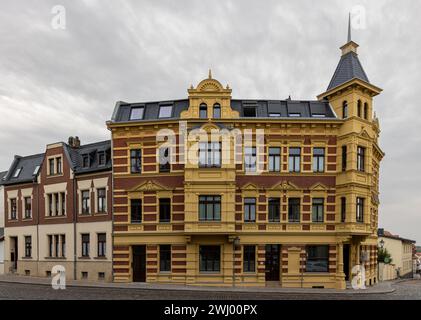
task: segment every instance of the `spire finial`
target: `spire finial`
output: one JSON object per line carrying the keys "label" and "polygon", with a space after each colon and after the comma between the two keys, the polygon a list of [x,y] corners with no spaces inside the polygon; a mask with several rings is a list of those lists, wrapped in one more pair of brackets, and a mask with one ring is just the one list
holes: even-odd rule
{"label": "spire finial", "polygon": [[208,78],[211,79],[212,79],[212,73],[210,68],[209,71]]}
{"label": "spire finial", "polygon": [[348,41],[346,42],[350,42],[352,41],[351,34],[351,14],[349,11],[349,15],[348,28]]}

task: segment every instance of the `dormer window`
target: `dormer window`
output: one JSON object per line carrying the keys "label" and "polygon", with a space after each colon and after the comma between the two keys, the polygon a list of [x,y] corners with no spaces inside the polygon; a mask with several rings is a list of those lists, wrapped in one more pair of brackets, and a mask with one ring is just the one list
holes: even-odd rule
{"label": "dormer window", "polygon": [[160,106],[159,111],[159,118],[170,118],[172,115],[172,106]]}
{"label": "dormer window", "polygon": [[21,168],[16,169],[15,174],[14,172],[13,178],[18,178],[18,177],[22,170],[22,166]]}
{"label": "dormer window", "polygon": [[257,110],[256,106],[244,106],[243,109],[243,113],[244,117],[256,117],[257,115]]}
{"label": "dormer window", "polygon": [[203,103],[201,105],[200,103],[199,112],[199,117],[202,119],[207,119],[207,105]]}
{"label": "dormer window", "polygon": [[105,153],[106,152],[102,151],[98,153],[98,165],[100,166],[104,166],[106,161]]}
{"label": "dormer window", "polygon": [[131,109],[130,116],[130,120],[142,120],[144,115],[144,107],[134,107]]}
{"label": "dormer window", "polygon": [[89,156],[88,154],[84,154],[83,156],[82,154],[82,167],[84,168],[88,168],[89,166]]}
{"label": "dormer window", "polygon": [[215,105],[214,103],[213,110],[213,118],[221,118],[221,108],[220,104],[216,103]]}
{"label": "dormer window", "polygon": [[48,160],[49,162],[48,161],[49,165],[49,175],[53,175],[55,174],[55,170],[54,159],[52,158]]}
{"label": "dormer window", "polygon": [[315,118],[324,118],[327,116],[324,114],[312,114],[312,117]]}
{"label": "dormer window", "polygon": [[40,167],[41,166],[37,165],[34,170],[33,174],[34,176],[38,174]]}
{"label": "dormer window", "polygon": [[281,117],[281,113],[275,113],[271,112],[273,113],[269,113],[269,117]]}
{"label": "dormer window", "polygon": [[301,114],[299,113],[289,113],[289,117],[301,117]]}
{"label": "dormer window", "polygon": [[62,159],[63,158],[59,157],[57,158],[56,159],[56,164],[57,174],[62,174]]}

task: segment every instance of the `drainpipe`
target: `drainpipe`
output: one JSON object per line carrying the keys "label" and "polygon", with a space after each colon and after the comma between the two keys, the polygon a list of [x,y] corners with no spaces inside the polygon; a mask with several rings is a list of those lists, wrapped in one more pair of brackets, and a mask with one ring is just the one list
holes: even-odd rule
{"label": "drainpipe", "polygon": [[39,197],[39,184],[37,183],[35,183],[35,185],[34,189],[36,189],[36,202],[37,216],[33,215],[33,219],[35,220],[36,218],[36,229],[37,253],[37,273],[40,277],[39,271],[40,251],[39,231],[39,218],[40,214]]}
{"label": "drainpipe", "polygon": [[110,248],[111,252],[111,281],[114,282],[114,229],[114,169],[113,171],[114,165],[113,156],[114,152],[113,143],[113,136],[111,131],[111,135],[111,165],[111,208],[109,208],[111,215],[111,244]]}
{"label": "drainpipe", "polygon": [[74,170],[73,173],[73,231],[74,237],[73,241],[74,249],[74,263],[73,274],[74,280],[77,280],[77,272],[76,268],[77,258],[77,230],[76,226],[77,218],[77,209],[76,211],[77,205],[77,197],[76,176]]}

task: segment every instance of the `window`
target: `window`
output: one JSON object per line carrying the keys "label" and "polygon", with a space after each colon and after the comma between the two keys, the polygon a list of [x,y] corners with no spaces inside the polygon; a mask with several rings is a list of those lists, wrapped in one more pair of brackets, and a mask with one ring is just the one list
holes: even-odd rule
{"label": "window", "polygon": [[349,118],[348,117],[348,105],[347,101],[344,101],[342,107],[343,115],[343,119]]}
{"label": "window", "polygon": [[34,176],[38,174],[40,167],[40,165],[37,165],[34,170],[33,173]]}
{"label": "window", "polygon": [[54,195],[55,205],[54,211],[54,215],[57,216],[59,215],[59,197],[58,193],[54,193],[56,194],[52,194]]}
{"label": "window", "polygon": [[362,104],[361,100],[358,100],[357,105],[357,113],[358,117],[361,117],[362,115]]}
{"label": "window", "polygon": [[10,199],[10,219],[13,220],[17,220],[17,201],[14,197],[14,199]]}
{"label": "window", "polygon": [[358,197],[357,196],[356,207],[356,221],[359,222],[364,222],[364,198]]}
{"label": "window", "polygon": [[98,209],[98,213],[105,213],[106,211],[106,190],[105,188],[101,188],[97,190],[98,204],[97,203]]}
{"label": "window", "polygon": [[53,175],[55,174],[54,159],[49,159],[49,175]]}
{"label": "window", "polygon": [[347,167],[347,147],[348,146],[344,145],[342,147],[342,171],[346,171]]}
{"label": "window", "polygon": [[281,157],[280,156],[281,152],[281,148],[279,147],[272,147],[270,148],[269,149],[269,157],[268,162],[269,160],[269,171],[272,172],[279,172],[280,170],[280,161]]}
{"label": "window", "polygon": [[312,116],[314,118],[326,118],[326,115],[324,114],[313,113]]}
{"label": "window", "polygon": [[159,263],[159,267],[161,272],[170,272],[171,270],[171,245],[160,245],[159,248],[159,256],[160,258]]}
{"label": "window", "polygon": [[269,198],[268,203],[268,216],[269,222],[280,222],[280,198]]}
{"label": "window", "polygon": [[220,167],[221,165],[221,143],[219,142],[200,142],[199,145],[199,166],[202,167]]}
{"label": "window", "polygon": [[255,272],[256,268],[256,247],[252,245],[245,245],[243,248],[243,271],[246,272]]}
{"label": "window", "polygon": [[51,257],[53,256],[53,239],[52,235],[48,235],[47,238],[48,236],[48,256]]}
{"label": "window", "polygon": [[301,117],[301,114],[299,113],[289,113],[289,117]]}
{"label": "window", "polygon": [[31,207],[32,201],[31,197],[26,197],[24,198],[25,212],[25,219],[30,219],[32,216],[32,211]]}
{"label": "window", "polygon": [[105,273],[103,272],[99,272],[98,275],[98,280],[104,280],[105,278]]}
{"label": "window", "polygon": [[357,170],[363,172],[365,171],[365,148],[359,146],[357,149]]}
{"label": "window", "polygon": [[323,148],[314,148],[313,151],[313,171],[316,172],[324,172],[325,166],[325,149]]}
{"label": "window", "polygon": [[47,195],[48,199],[48,215],[51,216],[53,215],[53,195],[51,194],[49,194]]}
{"label": "window", "polygon": [[131,109],[130,116],[130,120],[142,120],[144,115],[144,107],[134,107]]}
{"label": "window", "polygon": [[244,162],[245,170],[248,172],[255,172],[256,170],[256,159],[257,161],[256,154],[256,147],[245,147]]}
{"label": "window", "polygon": [[82,273],[81,271],[81,278],[84,279],[88,279],[88,272],[83,271]]}
{"label": "window", "polygon": [[159,221],[162,222],[170,222],[171,218],[171,200],[168,198],[160,198],[159,201]]}
{"label": "window", "polygon": [[17,170],[16,168],[15,174],[14,172],[13,178],[18,178],[19,175],[22,170],[22,168],[18,168]]}
{"label": "window", "polygon": [[312,222],[323,222],[324,220],[324,199],[320,198],[314,198],[312,202]]}
{"label": "window", "polygon": [[32,237],[30,236],[25,236],[25,257],[28,258],[32,257]]}
{"label": "window", "polygon": [[364,119],[366,119],[367,121],[368,117],[368,103],[364,103]]}
{"label": "window", "polygon": [[300,172],[301,164],[300,166],[301,154],[301,148],[297,148],[293,147],[295,148],[289,148],[289,172]]}
{"label": "window", "polygon": [[82,167],[84,168],[88,168],[90,164],[89,163],[89,155],[87,154],[83,154],[82,157]]}
{"label": "window", "polygon": [[106,158],[105,153],[106,152],[102,151],[98,153],[98,165],[100,166],[104,166],[106,162]]}
{"label": "window", "polygon": [[131,202],[131,222],[134,223],[141,223],[142,221],[142,200],[138,199],[132,199]]}
{"label": "window", "polygon": [[90,192],[89,190],[85,190],[83,191],[82,192],[82,214],[89,214],[90,212]]}
{"label": "window", "polygon": [[271,112],[269,113],[269,117],[281,117],[281,113]]}
{"label": "window", "polygon": [[220,104],[216,104],[218,103],[214,104],[213,109],[213,118],[219,118],[217,119],[221,118],[221,108]]}
{"label": "window", "polygon": [[212,246],[208,245],[206,246],[200,246],[199,251],[199,257],[200,255],[199,262],[199,266],[200,272],[220,272],[220,246]]}
{"label": "window", "polygon": [[207,105],[205,104],[201,104],[199,108],[199,117],[202,119],[207,119]]}
{"label": "window", "polygon": [[326,245],[320,245],[316,246],[306,246],[307,257],[306,268],[306,272],[329,272],[329,247]]}
{"label": "window", "polygon": [[83,234],[81,235],[82,243],[82,257],[89,257],[90,241],[90,235],[88,234]]}
{"label": "window", "polygon": [[221,196],[214,196],[210,195],[208,196],[200,196],[199,199],[199,217],[200,221],[220,221],[221,219]]}
{"label": "window", "polygon": [[257,108],[254,106],[247,106],[243,107],[243,116],[246,117],[256,117],[257,115]]}
{"label": "window", "polygon": [[97,236],[98,243],[97,254],[98,257],[105,257],[106,255],[106,234],[104,233],[98,233]]}
{"label": "window", "polygon": [[59,157],[57,158],[56,159],[56,164],[57,174],[62,174],[62,159],[63,158]]}
{"label": "window", "polygon": [[346,199],[345,197],[341,197],[341,222],[345,222],[346,220]]}
{"label": "window", "polygon": [[254,198],[245,198],[244,201],[244,221],[247,222],[255,222],[256,220],[256,199]]}
{"label": "window", "polygon": [[288,218],[289,222],[300,222],[300,199],[298,198],[290,198],[288,204]]}
{"label": "window", "polygon": [[49,257],[51,257],[60,258],[58,257],[64,258],[66,254],[66,249],[65,245],[66,243],[65,236],[64,234],[60,235],[56,234],[58,235],[47,235],[48,239],[48,247]]}
{"label": "window", "polygon": [[170,172],[171,164],[170,165],[169,148],[167,147],[163,147],[159,149],[159,172]]}
{"label": "window", "polygon": [[159,118],[170,118],[172,115],[172,106],[160,106],[159,111]]}
{"label": "window", "polygon": [[131,169],[131,173],[141,173],[142,155],[141,150],[139,149],[135,149],[130,151],[130,159]]}

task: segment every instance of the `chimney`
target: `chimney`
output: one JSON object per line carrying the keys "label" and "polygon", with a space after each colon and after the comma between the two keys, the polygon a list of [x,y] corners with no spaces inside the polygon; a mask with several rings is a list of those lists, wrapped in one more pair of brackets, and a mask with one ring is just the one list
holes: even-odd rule
{"label": "chimney", "polygon": [[78,136],[77,135],[74,139],[74,146],[75,148],[79,148],[81,143],[80,144],[80,140]]}
{"label": "chimney", "polygon": [[80,140],[78,136],[74,137],[72,137],[72,136],[68,138],[68,143],[70,147],[75,148],[79,148],[80,146]]}

